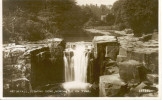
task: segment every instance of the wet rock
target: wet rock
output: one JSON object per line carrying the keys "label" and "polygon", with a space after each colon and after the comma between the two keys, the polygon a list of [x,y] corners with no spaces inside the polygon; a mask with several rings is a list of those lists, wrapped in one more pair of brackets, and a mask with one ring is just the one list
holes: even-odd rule
{"label": "wet rock", "polygon": [[159,84],[158,83],[158,75],[156,74],[147,74],[147,80],[153,83]]}
{"label": "wet rock", "polygon": [[99,95],[100,97],[104,97],[108,96],[109,97],[117,96],[121,93],[118,92],[121,92],[121,88],[126,85],[125,82],[124,82],[120,79],[119,74],[114,74],[112,75],[108,75],[100,76],[99,91]]}
{"label": "wet rock", "polygon": [[140,78],[139,74],[138,67],[142,65],[137,61],[133,60],[129,60],[129,61],[120,62],[118,66],[119,66],[119,70],[120,78],[124,80],[124,81],[129,83],[130,82],[136,83],[140,82]]}

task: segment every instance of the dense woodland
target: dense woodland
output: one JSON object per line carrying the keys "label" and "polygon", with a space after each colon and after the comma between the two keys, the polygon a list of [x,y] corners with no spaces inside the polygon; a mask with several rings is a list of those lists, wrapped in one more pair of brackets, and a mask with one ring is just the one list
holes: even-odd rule
{"label": "dense woodland", "polygon": [[[158,29],[158,0],[120,0],[116,1],[112,7],[107,5],[100,5],[102,6],[94,5],[84,5],[80,6],[76,4],[75,0],[3,0],[3,39],[4,43],[6,42],[29,41],[35,41],[44,39],[49,38],[57,37],[61,35],[61,33],[65,33],[72,30],[81,30],[86,27],[93,26],[120,26],[122,29],[129,28],[133,29],[135,36],[141,36],[141,34],[145,34],[150,33]],[[101,15],[107,15],[106,22],[102,22],[100,19]]]}

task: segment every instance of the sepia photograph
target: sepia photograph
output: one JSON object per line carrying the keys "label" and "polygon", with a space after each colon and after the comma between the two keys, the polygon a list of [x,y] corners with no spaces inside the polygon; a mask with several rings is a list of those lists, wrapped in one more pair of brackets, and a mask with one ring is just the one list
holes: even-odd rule
{"label": "sepia photograph", "polygon": [[153,97],[157,98],[160,96],[159,79],[160,74],[159,67],[159,0],[2,0],[2,57],[1,55],[2,63],[2,70],[0,74],[2,77],[2,85],[0,89],[2,89],[2,98],[14,98],[21,99],[22,97],[27,99],[35,97],[53,97],[51,98],[59,97],[66,98],[68,97],[73,98],[77,97],[81,98],[86,97],[87,99],[93,97],[97,98],[106,97],[105,99],[116,97],[128,98],[129,97],[147,97],[151,98]]}

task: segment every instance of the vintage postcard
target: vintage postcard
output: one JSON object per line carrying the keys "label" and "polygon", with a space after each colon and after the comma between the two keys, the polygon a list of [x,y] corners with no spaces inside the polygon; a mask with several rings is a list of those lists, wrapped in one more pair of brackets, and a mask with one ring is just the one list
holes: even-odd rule
{"label": "vintage postcard", "polygon": [[159,6],[159,0],[2,0],[2,68],[1,72],[2,80],[1,88],[2,90],[2,99],[36,99],[47,98],[55,99],[59,98],[66,99],[75,99],[76,97],[79,99],[114,99],[118,97],[123,99],[130,98],[132,99],[136,97],[140,99],[145,98],[153,100],[153,99],[160,100],[160,81],[159,50]]}

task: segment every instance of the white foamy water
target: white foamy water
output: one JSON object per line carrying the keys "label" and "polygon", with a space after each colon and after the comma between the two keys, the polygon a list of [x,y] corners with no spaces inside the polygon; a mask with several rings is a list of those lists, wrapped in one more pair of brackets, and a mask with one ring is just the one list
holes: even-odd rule
{"label": "white foamy water", "polygon": [[88,64],[89,52],[84,44],[77,44],[76,44],[74,49],[73,47],[73,50],[71,45],[70,48],[66,49],[64,53],[64,58],[65,74],[65,83],[63,85],[65,89],[85,89],[91,84],[87,83],[87,70]]}
{"label": "white foamy water", "polygon": [[67,90],[85,90],[90,88],[91,86],[91,84],[89,83],[80,82],[74,81],[70,81],[72,82],[67,82],[63,83],[63,87]]}

